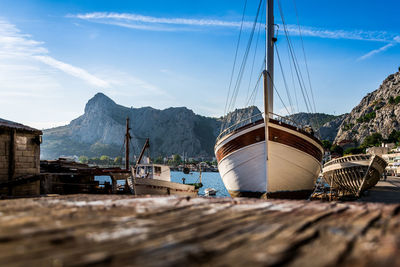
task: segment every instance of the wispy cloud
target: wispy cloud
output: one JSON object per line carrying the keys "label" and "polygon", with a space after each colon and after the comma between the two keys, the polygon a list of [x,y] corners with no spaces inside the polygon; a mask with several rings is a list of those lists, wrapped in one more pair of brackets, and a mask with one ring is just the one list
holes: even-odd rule
{"label": "wispy cloud", "polygon": [[[212,19],[173,18],[146,16],[140,14],[124,13],[100,12],[94,12],[82,14],[70,14],[66,17],[74,18],[91,22],[141,30],[156,31],[183,31],[194,30],[206,27],[239,29],[241,25],[241,21],[231,21]],[[301,28],[301,32],[303,36],[323,38],[326,39],[343,39],[382,42],[389,42],[398,35],[382,31],[349,30],[335,29],[326,29],[306,26]],[[293,36],[298,36],[300,33],[297,25],[287,25],[288,32]],[[243,26],[246,29],[252,28],[253,22],[249,21],[245,21]],[[279,25],[281,33],[284,25]]]}
{"label": "wispy cloud", "polygon": [[386,44],[385,46],[381,47],[378,49],[373,50],[362,56],[358,58],[358,60],[362,60],[372,57],[372,56],[385,51],[391,47],[392,47],[396,44],[392,43],[388,43],[390,44]]}
{"label": "wispy cloud", "polygon": [[[387,42],[392,40],[397,35],[382,31],[373,31],[355,30],[351,31],[345,30],[335,30],[323,29],[314,27],[310,27],[304,26],[306,27],[301,27],[301,33],[304,36],[315,37],[327,39],[340,39],[355,40],[366,41]],[[300,35],[299,29],[297,25],[287,25],[287,29],[290,34],[295,36]],[[283,26],[280,26],[280,29],[283,30]]]}
{"label": "wispy cloud", "polygon": [[395,46],[399,44],[400,42],[400,36],[395,36],[397,37],[393,38],[393,41],[377,49],[375,49],[365,54],[357,59],[359,61],[367,59],[375,55],[383,52],[389,49],[390,48]]}
{"label": "wispy cloud", "polygon": [[67,17],[77,18],[85,20],[89,20],[99,22],[104,22],[104,20],[125,21],[140,23],[155,24],[171,24],[176,25],[199,26],[208,26],[231,27],[240,27],[241,23],[239,22],[224,21],[220,20],[208,19],[200,19],[178,18],[167,18],[147,16],[141,15],[139,14],[121,13],[95,12],[91,13],[71,15],[67,15]]}
{"label": "wispy cloud", "polygon": [[99,78],[83,69],[58,60],[48,55],[49,51],[44,47],[44,43],[32,39],[30,35],[21,33],[21,31],[14,25],[1,18],[0,20],[0,58],[7,59],[13,59],[14,61],[21,60],[35,60],[62,71],[67,74],[71,75],[84,81],[94,86],[104,88],[110,86],[107,82]]}
{"label": "wispy cloud", "polygon": [[81,68],[77,67],[71,65],[55,59],[49,56],[45,55],[36,55],[32,57],[36,59],[43,63],[60,70],[67,74],[68,74],[81,79],[87,82],[92,85],[102,88],[110,87],[109,83],[91,74],[85,70]]}

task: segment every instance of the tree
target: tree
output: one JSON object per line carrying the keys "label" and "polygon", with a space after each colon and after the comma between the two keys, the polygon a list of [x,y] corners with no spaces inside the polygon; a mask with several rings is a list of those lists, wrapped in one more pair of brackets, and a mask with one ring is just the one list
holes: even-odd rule
{"label": "tree", "polygon": [[158,156],[154,161],[154,163],[159,164],[163,164],[164,160],[163,162],[163,157],[162,156]]}
{"label": "tree", "polygon": [[119,156],[115,158],[114,161],[114,165],[122,165],[122,158],[123,157]]}
{"label": "tree", "polygon": [[78,160],[79,160],[80,164],[81,163],[87,164],[89,162],[89,158],[86,156],[80,156]]}
{"label": "tree", "polygon": [[344,155],[348,155],[359,154],[364,153],[364,149],[360,147],[352,147],[354,148],[349,148],[344,151]]}
{"label": "tree", "polygon": [[109,164],[110,160],[110,157],[105,155],[102,155],[100,158],[101,165],[102,164],[106,165]]}
{"label": "tree", "polygon": [[181,157],[179,156],[181,155],[176,154],[174,155],[173,156],[173,160],[176,165],[179,165],[182,161]]}
{"label": "tree", "polygon": [[388,137],[388,139],[386,141],[389,143],[396,143],[400,141],[400,131],[392,130],[392,131]]}
{"label": "tree", "polygon": [[394,104],[395,101],[394,100],[393,96],[390,96],[388,102],[390,104]]}
{"label": "tree", "polygon": [[88,163],[92,164],[96,164],[96,165],[100,164],[100,159],[97,157],[92,157],[94,158],[90,158],[88,162]]}
{"label": "tree", "polygon": [[330,150],[330,149],[332,145],[332,143],[330,141],[326,140],[322,140],[322,145],[325,150]]}
{"label": "tree", "polygon": [[362,142],[361,148],[365,148],[373,146],[378,146],[382,143],[383,139],[382,135],[379,133],[373,133],[373,134],[365,138],[363,144]]}
{"label": "tree", "polygon": [[337,155],[343,156],[343,148],[337,145],[333,145],[331,148],[331,152],[334,153],[339,154]]}

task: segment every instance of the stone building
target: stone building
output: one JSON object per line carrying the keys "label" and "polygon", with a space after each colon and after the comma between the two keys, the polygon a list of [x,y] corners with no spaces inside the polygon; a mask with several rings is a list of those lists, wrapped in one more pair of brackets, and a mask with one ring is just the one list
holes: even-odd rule
{"label": "stone building", "polygon": [[[0,187],[0,195],[36,195],[40,194],[40,181],[32,178],[33,182],[17,184],[19,180],[27,180],[40,174],[40,147],[42,135],[41,131],[21,124],[1,119],[0,120],[0,184],[7,185]],[[9,186],[11,181],[12,187]]]}

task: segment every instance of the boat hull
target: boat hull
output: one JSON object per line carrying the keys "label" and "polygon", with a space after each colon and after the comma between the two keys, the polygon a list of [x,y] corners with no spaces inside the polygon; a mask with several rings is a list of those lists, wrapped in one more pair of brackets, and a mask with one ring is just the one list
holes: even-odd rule
{"label": "boat hull", "polygon": [[265,131],[264,123],[256,123],[250,126],[247,126],[217,142],[215,150],[218,162],[218,167],[225,186],[232,197],[257,197],[302,199],[306,198],[311,194],[318,176],[321,170],[322,147],[318,141],[293,127],[274,121],[269,126],[268,154],[269,158],[268,163],[268,182],[266,178]]}
{"label": "boat hull", "polygon": [[168,195],[189,196],[194,197],[198,195],[198,190],[195,189],[195,186],[182,184],[166,181],[154,179],[144,178],[136,178],[134,181],[134,187],[132,183],[132,179],[131,177],[127,179],[131,181],[128,182],[129,187],[133,189],[135,195]]}
{"label": "boat hull", "polygon": [[354,196],[360,196],[360,194],[376,185],[385,169],[387,164],[384,159],[376,155],[375,156],[369,155],[352,155],[335,159],[325,164],[323,171],[323,176],[326,182],[333,188]]}

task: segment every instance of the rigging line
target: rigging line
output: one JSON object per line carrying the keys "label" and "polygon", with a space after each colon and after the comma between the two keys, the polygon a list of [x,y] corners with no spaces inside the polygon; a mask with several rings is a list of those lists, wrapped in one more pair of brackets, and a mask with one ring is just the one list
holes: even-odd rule
{"label": "rigging line", "polygon": [[235,87],[230,104],[229,106],[228,106],[230,110],[235,105],[238,93],[243,76],[246,65],[252,42],[260,11],[262,0],[260,0],[257,11],[256,17],[253,23],[253,26],[246,49],[242,62],[236,82]]}
{"label": "rigging line", "polygon": [[[240,87],[241,83],[245,70],[248,57],[251,47],[256,27],[260,12],[261,5],[263,1],[264,0],[260,0],[255,18],[252,28],[251,32],[246,49],[239,71],[238,75],[232,96],[231,103],[229,106],[229,109],[233,109],[234,106],[236,102],[237,97]],[[245,112],[244,111],[240,113],[239,114],[236,119],[237,121],[241,121],[243,116],[244,114],[245,116]]]}
{"label": "rigging line", "polygon": [[296,84],[294,78],[292,63],[292,61],[290,59],[290,52],[288,47],[287,53],[288,51],[289,67],[290,65],[291,74],[293,89],[295,96],[296,106],[298,113],[300,109],[299,108],[298,100],[297,96],[297,92],[295,91],[297,91]]}
{"label": "rigging line", "polygon": [[303,97],[306,107],[307,111],[310,112],[309,104],[308,103],[310,102],[306,91],[304,88],[304,81],[302,78],[297,59],[294,54],[293,48],[290,40],[286,25],[284,19],[283,13],[281,8],[280,1],[278,1],[278,4],[284,28],[285,36],[287,40],[290,53],[290,54],[292,58],[296,74]]}
{"label": "rigging line", "polygon": [[254,95],[256,95],[256,91],[258,91],[258,89],[262,75],[262,72],[261,72],[258,79],[257,78],[257,82],[246,104],[247,107],[250,103],[251,102],[253,101],[253,97],[255,101],[255,99]]}
{"label": "rigging line", "polygon": [[[255,105],[256,97],[258,93],[261,83],[259,82],[259,83],[256,84],[256,88],[255,88],[253,97],[252,98],[251,103],[254,107]],[[261,80],[262,76],[262,72],[261,75],[259,79],[259,81],[262,81]]]}
{"label": "rigging line", "polygon": [[257,94],[260,81],[263,74],[263,71],[265,67],[265,56],[264,59],[263,59],[259,73],[260,73],[259,77],[249,98],[246,105],[248,106],[251,102],[255,103],[256,96]]}
{"label": "rigging line", "polygon": [[309,70],[308,63],[305,51],[303,38],[301,29],[299,17],[296,2],[296,0],[293,0],[294,7],[296,15],[299,32],[302,48],[304,58],[306,69],[308,80],[310,90],[311,94],[312,103],[314,107],[314,120],[318,129],[320,128],[320,124],[317,118],[316,111],[317,111],[316,108],[314,96],[313,89],[310,76]]}
{"label": "rigging line", "polygon": [[267,73],[270,78],[272,82],[273,87],[278,96],[282,103],[282,104],[286,110],[288,114],[288,116],[291,116],[292,115],[287,108],[283,101],[283,100],[280,95],[271,76],[271,75],[268,71]]}
{"label": "rigging line", "polygon": [[284,84],[288,98],[289,102],[292,112],[293,114],[293,105],[289,91],[285,75],[283,69],[282,64],[279,53],[277,45],[275,43],[276,52],[277,56],[281,71],[284,83]]}
{"label": "rigging line", "polygon": [[287,25],[286,25],[282,7],[280,1],[278,1],[278,5],[282,21],[284,27],[284,31],[286,39],[287,39],[288,45],[296,72],[296,73],[303,96],[305,103],[308,112],[312,111],[312,108],[303,78],[301,73],[300,66],[297,59],[296,55],[294,51],[293,45],[289,36],[288,30],[287,29]]}
{"label": "rigging line", "polygon": [[313,90],[310,75],[308,65],[308,63],[305,51],[303,39],[301,28],[299,20],[298,10],[297,9],[296,0],[293,0],[295,10],[299,32],[300,37],[301,41],[302,47],[305,63],[308,79],[310,89],[313,103],[314,107],[314,111],[316,111],[316,107],[315,104]]}
{"label": "rigging line", "polygon": [[262,20],[264,12],[264,7],[262,10],[261,17],[260,15],[261,21],[259,23],[258,31],[257,35],[255,48],[254,52],[252,65],[250,73],[250,77],[246,97],[245,99],[247,100],[249,98],[249,94],[252,80],[252,75],[251,75],[253,72],[256,58],[258,45],[259,41],[260,34],[262,25]]}
{"label": "rigging line", "polygon": [[[245,13],[247,5],[247,0],[246,0],[244,6],[242,15],[242,19],[240,29],[239,36],[237,41],[235,54],[234,61],[234,62],[231,73],[229,86],[228,89],[228,93],[225,105],[224,111],[224,115],[226,114],[227,110],[227,106],[229,101],[231,88],[233,79],[234,73],[236,66],[236,64],[238,53],[241,37],[243,28],[244,20]],[[221,126],[221,130],[222,132],[222,128],[224,123],[222,123]]]}

